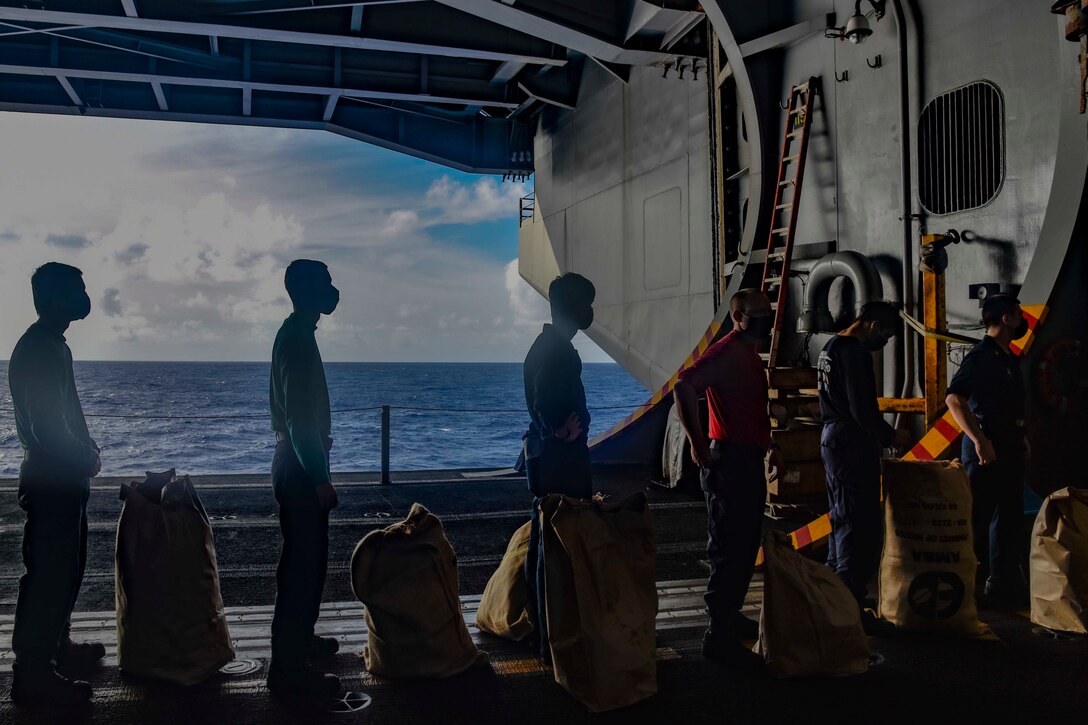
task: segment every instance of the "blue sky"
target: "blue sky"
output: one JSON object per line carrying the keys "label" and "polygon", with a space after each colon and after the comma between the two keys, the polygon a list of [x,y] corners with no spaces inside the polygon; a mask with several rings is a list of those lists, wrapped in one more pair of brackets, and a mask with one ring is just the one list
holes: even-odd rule
{"label": "blue sky", "polygon": [[[516,272],[518,200],[530,186],[467,174],[323,132],[4,113],[0,115],[0,135],[5,141],[4,163],[0,165],[0,287],[0,357],[5,357],[34,316],[28,281],[33,268],[52,259],[81,267],[95,307],[90,319],[73,326],[68,337],[77,359],[265,360],[277,326],[290,309],[282,285],[282,268],[294,257],[326,260],[342,293],[342,306],[322,327],[319,338],[326,361],[520,361],[547,314],[547,305]],[[588,362],[608,359],[581,335],[576,342]]]}

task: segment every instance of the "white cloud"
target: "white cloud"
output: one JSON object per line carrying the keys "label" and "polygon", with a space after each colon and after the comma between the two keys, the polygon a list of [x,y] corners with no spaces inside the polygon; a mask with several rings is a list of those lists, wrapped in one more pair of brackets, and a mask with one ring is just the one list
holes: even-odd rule
{"label": "white cloud", "polygon": [[550,312],[548,302],[520,276],[518,269],[518,260],[514,259],[504,267],[504,286],[509,298],[510,308],[514,316],[514,321],[517,325],[537,328],[550,319]]}
{"label": "white cloud", "polygon": [[[328,134],[97,119],[1,114],[0,135],[21,140],[8,146],[0,173],[0,214],[4,262],[0,267],[0,357],[4,357],[34,316],[28,281],[33,268],[51,259],[81,266],[95,307],[91,317],[73,326],[68,337],[78,359],[266,359],[277,327],[291,309],[282,285],[284,267],[291,258],[306,257],[326,260],[343,296],[339,310],[321,323],[319,335],[325,360],[520,360],[548,316],[547,303],[517,275],[516,263],[444,239],[435,227],[516,219],[518,199],[529,190],[525,185],[452,173],[438,176],[423,163]],[[515,224],[508,231],[495,243],[513,255]]]}
{"label": "white cloud", "polygon": [[431,183],[422,199],[414,200],[417,204],[416,209],[398,209],[388,213],[382,235],[389,237],[403,236],[418,230],[445,224],[472,224],[510,218],[518,213],[520,199],[529,192],[527,183],[500,183],[492,177],[480,178],[471,183],[461,183],[445,175]]}
{"label": "white cloud", "polygon": [[420,221],[417,213],[410,210],[396,210],[389,214],[382,231],[382,235],[388,237],[393,237],[402,236],[409,233],[415,232],[420,226]]}

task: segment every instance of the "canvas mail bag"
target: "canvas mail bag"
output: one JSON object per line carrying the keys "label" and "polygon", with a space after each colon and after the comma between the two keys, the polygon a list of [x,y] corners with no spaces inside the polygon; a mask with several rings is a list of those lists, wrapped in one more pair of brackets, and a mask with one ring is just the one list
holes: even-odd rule
{"label": "canvas mail bag", "polygon": [[199,683],[233,660],[234,655],[220,591],[213,534],[206,511],[188,477],[175,478],[173,470],[162,474],[148,474],[146,481],[122,486],[120,494],[123,504],[117,529],[115,571],[115,586],[119,669],[128,673],[188,685]]}
{"label": "canvas mail bag", "polygon": [[972,500],[968,479],[961,465],[955,461],[886,461],[884,465],[883,483],[885,494],[885,541],[880,564],[880,615],[900,628],[970,636],[986,634],[986,627],[979,621],[975,596],[976,559],[973,548],[972,525]]}
{"label": "canvas mail bag", "polygon": [[461,609],[456,555],[445,535],[440,520],[416,502],[404,520],[366,535],[355,548],[351,561],[352,587],[357,598],[364,604],[368,638],[363,653],[366,667],[372,674],[392,678],[442,678],[460,673],[474,665],[487,663],[487,655],[476,648],[467,629]]}
{"label": "canvas mail bag", "polygon": [[794,550],[787,535],[781,532],[769,532],[764,539],[764,597],[760,620],[760,632],[755,651],[764,658],[767,672],[777,678],[816,676],[844,676],[860,674],[868,670],[870,652],[856,601],[841,579],[827,567],[811,560]]}
{"label": "canvas mail bag", "polygon": [[1088,634],[1088,490],[1067,487],[1048,496],[1039,511],[1034,526],[1029,561],[1030,569],[1031,621],[1053,630]]}
{"label": "canvas mail bag", "polygon": [[547,496],[540,503],[545,565],[546,616],[556,682],[594,713],[634,704],[657,693],[655,623],[658,605],[655,571],[655,548],[650,510],[644,494],[636,493],[616,503],[576,499],[558,495]]}
{"label": "canvas mail bag", "polygon": [[525,565],[529,543],[531,522],[527,522],[512,535],[499,567],[489,580],[482,595],[477,614],[476,627],[482,631],[511,640],[520,641],[530,634],[534,628],[526,609],[528,594],[525,578]]}

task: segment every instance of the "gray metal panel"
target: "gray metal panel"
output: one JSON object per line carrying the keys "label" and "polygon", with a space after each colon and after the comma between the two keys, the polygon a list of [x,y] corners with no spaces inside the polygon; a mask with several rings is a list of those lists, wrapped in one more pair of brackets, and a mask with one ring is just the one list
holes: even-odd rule
{"label": "gray metal panel", "polygon": [[[587,65],[577,110],[543,118],[538,131],[536,185],[538,203],[545,212],[549,235],[556,234],[553,213],[567,207],[566,239],[573,253],[566,267],[591,277],[598,289],[596,322],[588,334],[647,386],[659,386],[689,354],[713,316],[709,191],[709,142],[705,77],[681,80],[674,74],[664,79],[658,69],[633,68],[627,85],[594,65]],[[660,201],[663,193],[680,206],[678,219],[665,225],[651,223],[651,247],[666,246],[646,251],[646,208]],[[693,316],[693,305],[702,310]]]}
{"label": "gray metal panel", "polygon": [[624,164],[626,139],[625,106],[625,86],[598,66],[591,65],[586,67],[577,113],[573,113],[572,150],[578,170],[573,176],[575,201],[581,201],[621,183],[625,176]]}

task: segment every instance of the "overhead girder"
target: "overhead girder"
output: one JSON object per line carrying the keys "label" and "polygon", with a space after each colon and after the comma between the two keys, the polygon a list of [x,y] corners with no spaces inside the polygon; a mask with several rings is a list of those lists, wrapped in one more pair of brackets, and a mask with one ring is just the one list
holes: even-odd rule
{"label": "overhead girder", "polygon": [[375,37],[365,37],[323,32],[311,32],[250,25],[172,20],[166,20],[150,17],[135,17],[0,6],[0,21],[25,22],[112,29],[189,36],[208,36],[334,47],[499,61],[517,61],[540,65],[564,65],[565,59],[534,53],[528,48],[506,51]]}
{"label": "overhead girder", "polygon": [[[676,56],[661,49],[660,40],[656,45],[638,42],[637,33],[649,23],[653,14],[663,12],[678,13],[675,22],[689,23],[692,16],[699,17],[693,2],[688,13],[672,10],[636,0],[632,11],[642,13],[640,17],[633,19],[625,14],[623,18],[605,16],[601,13],[594,19],[591,7],[593,3],[581,2],[573,4],[557,3],[563,6],[561,14],[547,12],[549,7],[558,4],[546,2],[529,3],[525,2],[509,3],[498,0],[437,0],[439,3],[488,20],[503,27],[534,35],[601,61],[630,65],[653,65],[667,62]],[[616,3],[606,3],[610,7],[615,8]]]}
{"label": "overhead girder", "polygon": [[[468,171],[523,174],[532,172],[532,126],[544,104],[570,108],[576,103],[582,57],[590,57],[624,78],[630,66],[668,62],[696,47],[691,31],[703,17],[695,0],[619,3],[603,0],[518,0],[516,9],[502,2],[449,0],[203,0],[195,2],[168,0],[52,0],[47,4],[0,0],[0,110],[5,110],[323,129]],[[515,21],[493,15],[513,9]]]}

